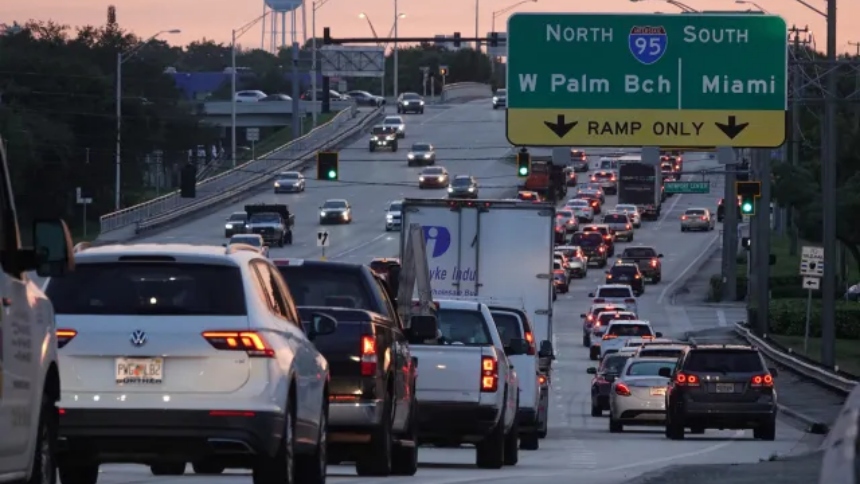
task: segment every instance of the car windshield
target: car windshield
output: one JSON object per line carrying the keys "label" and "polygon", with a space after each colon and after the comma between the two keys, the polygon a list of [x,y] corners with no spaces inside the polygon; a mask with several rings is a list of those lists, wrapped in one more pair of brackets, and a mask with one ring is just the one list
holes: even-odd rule
{"label": "car windshield", "polygon": [[439,339],[439,344],[452,345],[483,346],[492,344],[492,340],[485,325],[482,313],[474,310],[442,309],[437,311],[438,331],[441,335]]}
{"label": "car windshield", "polygon": [[632,276],[638,274],[638,268],[635,266],[619,265],[613,266],[610,272],[611,275],[616,276],[622,275],[625,276]]}
{"label": "car windshield", "polygon": [[673,349],[643,348],[639,350],[638,356],[643,357],[660,357],[679,358],[682,354],[684,350],[678,349]]}
{"label": "car windshield", "polygon": [[279,178],[284,179],[297,179],[299,178],[299,174],[294,172],[288,172],[284,173],[280,173]]}
{"label": "car windshield", "polygon": [[626,215],[616,214],[612,214],[604,216],[603,221],[606,223],[628,223],[628,219]]}
{"label": "car windshield", "polygon": [[261,237],[251,236],[233,236],[230,240],[230,244],[235,244],[237,243],[242,244],[246,244],[251,245],[257,247],[261,247],[262,245]]}
{"label": "car windshield", "polygon": [[276,223],[280,222],[281,218],[279,214],[271,212],[267,212],[263,213],[258,213],[251,215],[249,222],[254,223]]}
{"label": "car windshield", "polygon": [[398,125],[403,123],[402,119],[398,117],[388,117],[390,118],[386,118],[383,120],[383,124],[388,125]]}
{"label": "car windshield", "polygon": [[556,214],[558,218],[567,219],[573,218],[574,216],[573,212],[567,211],[557,211]]}
{"label": "car windshield", "polygon": [[380,126],[378,127],[374,127],[372,130],[372,134],[375,135],[383,135],[388,134],[392,132],[390,128]]}
{"label": "car windshield", "polygon": [[431,148],[429,144],[425,144],[417,143],[412,145],[412,151],[431,151]]}
{"label": "car windshield", "polygon": [[408,94],[403,94],[403,99],[406,100],[420,100],[421,98],[419,95],[410,93],[406,93]]}
{"label": "car windshield", "polygon": [[646,324],[613,324],[608,330],[608,334],[611,335],[621,337],[634,337],[653,336],[650,326]]}
{"label": "car windshield", "polygon": [[626,355],[608,355],[602,360],[599,372],[607,374],[618,374],[621,372],[630,356]]}
{"label": "car windshield", "polygon": [[493,312],[492,316],[500,336],[502,342],[504,346],[509,346],[512,339],[523,339],[523,335],[521,329],[520,319],[515,315],[508,313],[501,313]]}
{"label": "car windshield", "polygon": [[630,286],[623,286],[621,287],[605,287],[598,290],[597,295],[598,298],[632,298],[633,296],[629,287]]}
{"label": "car windshield", "polygon": [[632,376],[659,376],[659,371],[664,368],[671,370],[675,367],[675,362],[668,360],[659,360],[657,361],[645,361],[633,362],[629,365],[625,374]]}
{"label": "car windshield", "polygon": [[567,206],[574,207],[588,207],[589,203],[585,200],[580,199],[576,199],[574,200],[569,200],[566,204]]}
{"label": "car windshield", "polygon": [[707,213],[703,210],[698,210],[693,209],[685,211],[685,215],[691,216],[695,216],[700,217],[698,216],[703,216]]}
{"label": "car windshield", "polygon": [[429,175],[440,175],[444,174],[444,170],[441,168],[435,167],[431,167],[433,168],[427,168],[423,170],[422,174]]}
{"label": "car windshield", "polygon": [[696,351],[692,351],[688,356],[684,364],[684,370],[693,372],[738,373],[751,373],[764,371],[764,366],[758,353],[746,350],[742,351],[732,350],[700,350]]}
{"label": "car windshield", "polygon": [[464,187],[473,185],[472,184],[472,180],[468,178],[462,178],[458,177],[453,180],[452,185],[455,186]]}
{"label": "car windshield", "polygon": [[374,311],[372,294],[367,290],[360,273],[352,269],[341,270],[334,266],[328,266],[322,271],[319,266],[301,265],[280,266],[278,268],[285,280],[294,300],[296,306],[343,307],[370,311]]}
{"label": "car windshield", "polygon": [[233,213],[235,214],[231,214],[229,220],[232,221],[245,221],[247,218],[247,214],[243,213]]}
{"label": "car windshield", "polygon": [[595,247],[600,245],[603,243],[603,239],[601,235],[597,233],[578,233],[574,234],[572,242],[584,247]]}
{"label": "car windshield", "polygon": [[652,248],[627,248],[622,252],[622,257],[641,258],[656,257],[657,255],[656,251]]}
{"label": "car windshield", "polygon": [[594,174],[594,177],[598,179],[611,179],[614,175],[610,173],[599,172],[599,173]]}
{"label": "car windshield", "polygon": [[326,209],[338,209],[345,208],[347,207],[347,203],[345,201],[341,200],[329,200],[324,203],[323,208]]}
{"label": "car windshield", "polygon": [[247,314],[242,276],[239,266],[184,263],[171,262],[167,263],[137,261],[112,263],[78,263],[74,271],[59,278],[52,278],[45,292],[52,303],[56,314],[83,315],[106,315],[231,316],[243,316]]}
{"label": "car windshield", "polygon": [[402,211],[402,202],[394,202],[389,205],[389,209],[387,210],[394,212],[398,212]]}

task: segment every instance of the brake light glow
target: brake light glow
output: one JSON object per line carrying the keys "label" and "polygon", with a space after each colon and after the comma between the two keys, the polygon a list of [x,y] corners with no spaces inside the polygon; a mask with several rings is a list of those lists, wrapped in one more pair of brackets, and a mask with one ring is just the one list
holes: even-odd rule
{"label": "brake light glow", "polygon": [[658,260],[656,259],[652,259],[650,263],[652,267],[656,267],[658,263]]}
{"label": "brake light glow", "polygon": [[595,377],[595,381],[593,381],[597,384],[608,384],[609,382],[605,378],[603,375],[599,375]]}
{"label": "brake light glow", "polygon": [[636,302],[635,298],[628,298],[623,301],[627,304],[635,304]]}
{"label": "brake light glow", "polygon": [[361,360],[360,358],[361,372],[361,376],[374,376],[377,371],[377,360],[376,341],[374,336],[364,335],[361,340]]}
{"label": "brake light glow", "polygon": [[681,220],[687,220],[687,216],[686,215],[682,215],[681,218]]}
{"label": "brake light glow", "polygon": [[634,277],[636,279],[640,279],[641,276],[639,274],[635,274]]}
{"label": "brake light glow", "polygon": [[630,230],[631,229],[631,225],[629,224],[627,224],[626,227],[627,230]]}
{"label": "brake light glow", "polygon": [[483,356],[481,362],[481,392],[496,392],[498,387],[498,364],[496,359],[491,356]]}
{"label": "brake light glow", "polygon": [[751,382],[751,386],[756,387],[773,387],[773,379],[772,375],[768,374],[764,374],[762,375],[757,375],[752,377]]}
{"label": "brake light glow", "polygon": [[698,376],[694,375],[689,375],[682,373],[677,373],[675,380],[676,384],[680,386],[699,386],[699,380]]}
{"label": "brake light glow", "polygon": [[605,247],[601,246],[598,250],[602,253],[605,252]]}
{"label": "brake light glow", "polygon": [[607,235],[603,237],[605,238],[603,239],[607,240],[611,240],[611,235]]}
{"label": "brake light glow", "polygon": [[607,279],[612,279],[613,275],[612,277],[612,274],[607,274],[606,279],[609,280]]}
{"label": "brake light glow", "polygon": [[618,382],[615,386],[615,393],[620,396],[630,396],[631,394],[630,389],[623,383]]}
{"label": "brake light glow", "polygon": [[706,216],[702,216],[701,219],[701,220],[706,221],[707,219],[707,217]]}
{"label": "brake light glow", "polygon": [[243,351],[252,357],[274,357],[275,353],[261,334],[251,331],[206,331],[201,334],[215,349],[227,351]]}
{"label": "brake light glow", "polygon": [[527,355],[535,355],[536,353],[535,342],[534,337],[532,332],[525,332],[525,338],[529,345],[529,348],[527,352]]}
{"label": "brake light glow", "polygon": [[540,385],[543,385],[547,383],[547,377],[544,375],[539,375],[538,377],[538,381]]}
{"label": "brake light glow", "polygon": [[241,411],[219,410],[214,410],[209,412],[209,416],[218,417],[254,417],[256,413],[248,411]]}
{"label": "brake light glow", "polygon": [[604,335],[602,339],[605,340],[609,340],[617,338],[617,335],[616,335],[606,334],[608,335]]}
{"label": "brake light glow", "polygon": [[77,334],[77,331],[70,329],[57,329],[56,332],[57,342],[58,348],[62,348],[68,344]]}

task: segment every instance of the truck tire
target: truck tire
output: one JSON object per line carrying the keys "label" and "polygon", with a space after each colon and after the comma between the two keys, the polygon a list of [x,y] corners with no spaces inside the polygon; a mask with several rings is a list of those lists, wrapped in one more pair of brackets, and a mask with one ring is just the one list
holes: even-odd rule
{"label": "truck tire", "polygon": [[281,235],[278,241],[277,240],[277,245],[279,248],[284,247],[285,243],[285,234],[281,234]]}
{"label": "truck tire", "polygon": [[383,413],[383,418],[380,427],[373,432],[369,444],[356,459],[355,466],[358,476],[371,476],[386,477],[390,475],[392,471],[392,407],[389,396],[385,401],[385,409]]}
{"label": "truck tire", "polygon": [[405,476],[413,476],[417,473],[418,467],[418,433],[417,402],[413,397],[410,414],[410,419],[407,429],[402,439],[411,441],[414,445],[410,446],[402,445],[399,443],[395,444],[392,450],[392,475]]}
{"label": "truck tire", "polygon": [[59,480],[63,484],[96,484],[99,473],[99,464],[95,463],[64,462],[60,462],[58,469]]}
{"label": "truck tire", "polygon": [[[41,409],[39,417],[37,439],[35,451],[33,456],[31,477],[26,484],[40,484],[44,482],[55,483],[54,477],[57,471],[56,451],[58,428],[58,411],[53,399],[47,394],[43,392]],[[96,465],[96,473],[98,469]]]}
{"label": "truck tire", "polygon": [[[518,464],[520,443],[519,428],[517,418],[515,417],[511,428],[505,436],[504,451],[504,465],[509,466],[514,466]],[[517,403],[517,409],[519,406]]]}
{"label": "truck tire", "polygon": [[532,451],[539,450],[539,438],[538,431],[537,430],[524,434],[520,435],[520,449]]}
{"label": "truck tire", "polygon": [[290,396],[284,409],[284,429],[283,436],[274,455],[265,454],[258,457],[258,460],[253,467],[252,474],[252,484],[288,484],[295,483],[295,428],[293,404]]}
{"label": "truck tire", "polygon": [[505,412],[504,409],[497,425],[485,439],[476,444],[476,464],[478,468],[489,469],[499,469],[503,467],[505,459],[505,440],[504,424]]}
{"label": "truck tire", "polygon": [[293,241],[293,235],[291,231],[287,232],[285,239],[287,245],[292,245]]}

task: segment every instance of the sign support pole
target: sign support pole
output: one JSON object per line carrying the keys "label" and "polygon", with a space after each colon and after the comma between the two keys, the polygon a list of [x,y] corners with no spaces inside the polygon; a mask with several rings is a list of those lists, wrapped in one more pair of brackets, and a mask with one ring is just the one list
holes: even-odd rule
{"label": "sign support pole", "polygon": [[734,148],[720,147],[717,151],[718,162],[722,165],[726,165],[724,202],[723,203],[724,216],[723,221],[722,241],[723,275],[722,279],[724,300],[732,302],[737,301],[737,263],[738,227],[739,223],[737,211],[737,196],[736,192],[734,167],[736,160]]}
{"label": "sign support pole", "polygon": [[812,290],[811,288],[806,292],[808,292],[806,312],[805,328],[804,339],[804,344],[803,346],[805,355],[808,355],[808,346],[810,334],[811,309],[812,299]]}
{"label": "sign support pole", "polygon": [[321,260],[325,261],[326,259],[326,250],[325,246],[322,246],[321,249]]}
{"label": "sign support pole", "polygon": [[770,224],[771,174],[771,164],[769,150],[755,149],[752,155],[761,185],[761,195],[756,201],[756,212],[754,216],[757,220],[757,233],[753,237],[753,247],[757,252],[756,262],[757,290],[757,319],[758,335],[766,334],[769,330],[770,270],[770,247],[771,231]]}

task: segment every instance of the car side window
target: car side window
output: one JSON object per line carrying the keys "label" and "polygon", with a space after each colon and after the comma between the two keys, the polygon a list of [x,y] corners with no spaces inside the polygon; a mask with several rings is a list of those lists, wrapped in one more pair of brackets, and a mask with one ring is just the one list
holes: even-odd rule
{"label": "car side window", "polygon": [[[375,283],[382,296],[386,296],[384,299],[387,310],[392,320],[399,320],[394,316],[397,314],[396,310],[392,304],[390,298],[387,297],[388,293],[383,285],[378,278],[374,277]],[[402,330],[402,326],[398,323],[398,328]]]}
{"label": "car side window", "polygon": [[280,295],[285,310],[286,318],[293,324],[301,329],[303,329],[298,311],[296,308],[287,284],[282,275],[277,269],[271,266],[267,266],[271,277],[273,290]]}
{"label": "car side window", "polygon": [[249,267],[250,276],[258,296],[262,302],[267,308],[271,309],[273,304],[272,301],[272,296],[268,288],[263,283],[261,275],[257,269],[255,264],[252,263]]}
{"label": "car side window", "polygon": [[253,263],[253,267],[258,277],[264,292],[267,296],[270,311],[275,315],[286,319],[287,315],[286,310],[283,304],[283,299],[272,283],[272,277],[268,267],[265,263],[257,261]]}

